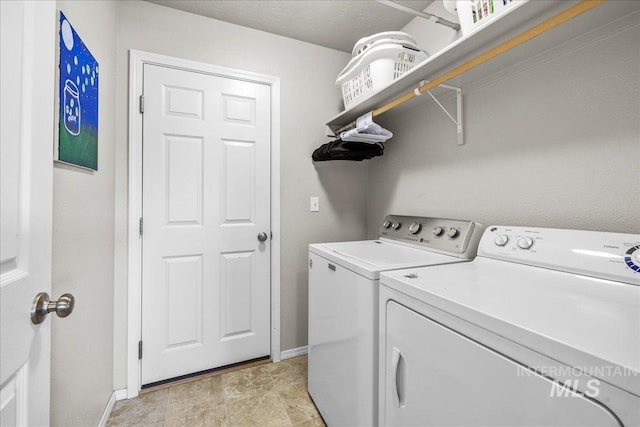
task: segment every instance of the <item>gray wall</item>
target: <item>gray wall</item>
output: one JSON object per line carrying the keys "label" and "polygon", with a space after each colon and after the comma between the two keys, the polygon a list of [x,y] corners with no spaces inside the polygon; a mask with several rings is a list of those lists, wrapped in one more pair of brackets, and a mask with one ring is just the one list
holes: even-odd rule
{"label": "gray wall", "polygon": [[100,68],[99,91],[99,135],[98,172],[91,172],[58,164],[54,166],[53,197],[53,232],[52,299],[68,292],[74,294],[76,301],[74,313],[65,319],[51,319],[52,327],[51,400],[51,425],[97,425],[113,390],[113,312],[114,222],[115,70],[116,2],[57,1],[57,6],[67,17],[99,63]]}
{"label": "gray wall", "polygon": [[[420,97],[410,109],[381,116],[379,121],[396,135],[387,145],[384,157],[369,162],[368,221],[369,236],[374,235],[384,214],[389,212],[472,219],[485,225],[498,224],[524,225],[635,233],[640,233],[640,191],[638,187],[638,170],[640,163],[640,73],[639,26],[633,27],[578,48],[563,46],[516,67],[510,73],[501,73],[499,79],[489,78],[465,88],[465,116],[466,146],[456,146],[453,125],[427,96]],[[445,102],[451,111],[455,111],[452,99]]]}
{"label": "gray wall", "polygon": [[[324,122],[339,112],[339,94],[332,81],[350,57],[345,53],[139,1],[128,1],[119,3],[117,47],[117,110],[116,178],[115,336],[114,383],[117,389],[126,387],[127,227],[127,149],[128,49],[135,49],[277,76],[281,79],[281,276],[281,349],[285,350],[307,345],[307,246],[310,242],[363,239],[366,233],[365,215],[366,199],[366,165],[336,162],[314,166],[310,157],[315,148],[326,141]],[[309,213],[309,196],[320,196],[320,213]]]}

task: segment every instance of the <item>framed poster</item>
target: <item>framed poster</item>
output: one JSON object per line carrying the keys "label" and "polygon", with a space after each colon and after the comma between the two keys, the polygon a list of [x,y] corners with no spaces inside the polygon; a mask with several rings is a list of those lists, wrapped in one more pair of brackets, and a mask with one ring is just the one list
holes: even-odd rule
{"label": "framed poster", "polygon": [[98,171],[98,93],[99,65],[63,13],[60,11],[59,50],[59,84],[58,145],[57,160]]}

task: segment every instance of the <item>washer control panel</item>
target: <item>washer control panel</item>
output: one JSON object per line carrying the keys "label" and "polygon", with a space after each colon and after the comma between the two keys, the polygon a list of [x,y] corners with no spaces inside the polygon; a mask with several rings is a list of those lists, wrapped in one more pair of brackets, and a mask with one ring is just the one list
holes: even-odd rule
{"label": "washer control panel", "polygon": [[482,238],[478,252],[479,256],[505,260],[563,271],[572,272],[600,278],[621,281],[640,286],[640,234],[629,234],[527,227],[492,226],[487,228]]}
{"label": "washer control panel", "polygon": [[389,215],[382,222],[378,234],[380,238],[387,238],[430,249],[437,252],[445,253],[468,259],[475,257],[479,241],[484,228],[477,222],[451,219]]}
{"label": "washer control panel", "polygon": [[634,246],[627,250],[625,254],[625,262],[629,268],[635,271],[640,273],[640,244]]}

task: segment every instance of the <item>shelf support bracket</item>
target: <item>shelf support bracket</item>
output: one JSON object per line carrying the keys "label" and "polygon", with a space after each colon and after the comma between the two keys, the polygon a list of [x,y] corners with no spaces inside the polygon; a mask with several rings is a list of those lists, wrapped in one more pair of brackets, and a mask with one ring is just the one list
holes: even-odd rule
{"label": "shelf support bracket", "polygon": [[[456,126],[457,141],[457,145],[464,145],[464,137],[463,114],[463,100],[461,88],[443,84],[437,86],[446,89],[456,91],[457,108],[456,106],[456,119],[447,110],[429,90],[427,92],[435,102]],[[420,87],[425,85],[428,82],[424,80],[420,82]],[[419,93],[418,88],[415,93]]]}

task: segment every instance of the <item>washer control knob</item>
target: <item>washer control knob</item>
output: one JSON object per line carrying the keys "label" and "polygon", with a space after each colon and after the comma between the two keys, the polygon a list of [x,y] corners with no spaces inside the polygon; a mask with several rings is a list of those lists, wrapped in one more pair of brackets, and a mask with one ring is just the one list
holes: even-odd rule
{"label": "washer control knob", "polygon": [[509,239],[508,235],[500,234],[495,237],[494,242],[497,246],[504,246],[508,243]]}
{"label": "washer control knob", "polygon": [[414,222],[409,227],[409,232],[413,234],[416,234],[420,232],[421,228],[421,224]]}
{"label": "washer control knob", "polygon": [[451,227],[447,230],[446,235],[451,239],[452,239],[458,236],[458,230],[453,227]]}
{"label": "washer control knob", "polygon": [[444,230],[443,229],[441,226],[435,226],[432,231],[435,236],[439,236],[442,235]]}
{"label": "washer control knob", "polygon": [[391,226],[391,222],[389,220],[385,220],[382,225],[383,228],[387,229]]}
{"label": "washer control knob", "polygon": [[401,227],[401,223],[396,221],[392,223],[391,227],[395,230],[399,230]]}
{"label": "washer control knob", "polygon": [[530,249],[534,243],[532,238],[526,237],[521,237],[517,242],[518,247],[522,249]]}
{"label": "washer control knob", "polygon": [[635,256],[636,260],[636,262],[637,262],[639,266],[640,264],[640,250],[638,251],[637,251]]}

